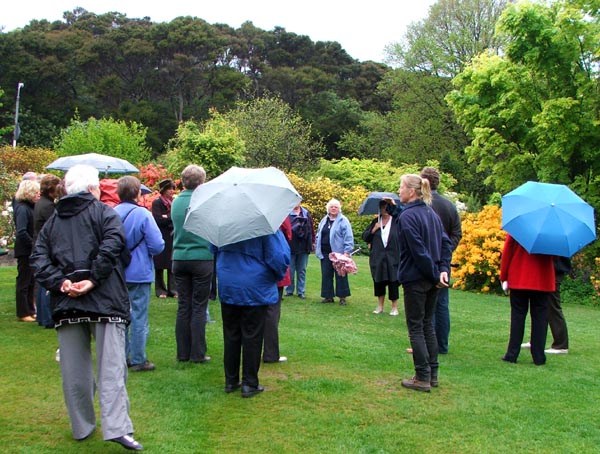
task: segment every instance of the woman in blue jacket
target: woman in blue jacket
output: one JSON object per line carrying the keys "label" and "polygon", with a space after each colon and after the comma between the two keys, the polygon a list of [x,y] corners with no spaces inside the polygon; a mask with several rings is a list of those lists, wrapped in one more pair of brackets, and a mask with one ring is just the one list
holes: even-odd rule
{"label": "woman in blue jacket", "polygon": [[[341,253],[350,256],[354,246],[354,241],[353,234],[350,222],[341,212],[341,205],[339,201],[335,199],[331,199],[326,205],[327,215],[320,221],[317,231],[315,246],[315,253],[321,262],[321,296],[323,299],[321,303],[334,303],[334,295],[340,297],[340,305],[346,305],[346,297],[350,296],[351,294],[347,275],[341,277],[337,274],[329,257],[330,252]],[[335,291],[334,288],[334,277],[335,279]]]}
{"label": "woman in blue jacket", "polygon": [[[287,240],[279,229],[275,234],[263,236],[219,247],[211,246],[211,250],[215,253],[219,296],[221,305],[224,341],[225,392],[230,393],[241,388],[242,397],[251,397],[263,391],[263,387],[259,385],[258,374],[261,358],[265,320],[268,305],[276,304],[279,299],[277,284],[285,275],[290,262],[290,250]],[[240,383],[240,359],[242,364],[242,379]]]}

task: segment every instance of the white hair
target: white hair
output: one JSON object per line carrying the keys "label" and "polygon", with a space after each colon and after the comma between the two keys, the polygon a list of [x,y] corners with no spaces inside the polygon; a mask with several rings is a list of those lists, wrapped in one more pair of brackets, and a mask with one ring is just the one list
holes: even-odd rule
{"label": "white hair", "polygon": [[67,194],[73,194],[85,191],[89,191],[90,187],[95,188],[99,187],[99,181],[98,170],[90,165],[78,164],[69,169],[65,176],[65,189]]}
{"label": "white hair", "polygon": [[330,207],[336,205],[339,209],[341,213],[341,204],[339,200],[335,199],[331,199],[326,205],[326,209],[328,213],[330,208]]}

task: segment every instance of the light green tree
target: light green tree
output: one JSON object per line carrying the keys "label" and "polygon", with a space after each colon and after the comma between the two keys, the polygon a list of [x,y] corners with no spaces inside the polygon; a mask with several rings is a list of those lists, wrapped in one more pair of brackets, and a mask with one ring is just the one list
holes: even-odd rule
{"label": "light green tree", "polygon": [[599,69],[600,14],[597,1],[565,0],[549,4],[521,3],[509,6],[501,18],[498,29],[507,42],[503,56],[483,54],[454,79],[455,89],[446,98],[472,140],[466,151],[470,161],[477,163],[479,171],[488,173],[486,181],[503,193],[528,180],[567,184],[596,208],[600,207],[600,129],[600,93],[598,81]]}
{"label": "light green tree", "polygon": [[189,164],[195,164],[200,165],[206,170],[208,178],[214,178],[233,166],[242,166],[244,162],[244,155],[245,145],[237,128],[223,116],[214,110],[211,110],[209,119],[201,125],[192,121],[187,121],[180,124],[173,139],[169,142],[167,154],[163,157],[169,172],[178,175]]}
{"label": "light green tree", "polygon": [[249,101],[238,103],[236,108],[224,115],[239,131],[245,143],[245,162],[250,167],[264,167],[273,166],[287,172],[294,171],[304,171],[316,166],[318,160],[323,154],[323,145],[311,137],[311,125],[306,122],[287,104],[278,97],[267,96]]}
{"label": "light green tree", "polygon": [[92,152],[121,158],[130,161],[133,165],[146,164],[150,157],[150,152],[146,144],[146,128],[139,123],[119,121],[109,118],[96,119],[92,117],[86,121],[82,121],[76,116],[71,122],[69,126],[61,131],[55,143],[55,151],[58,156],[65,156],[78,155]]}

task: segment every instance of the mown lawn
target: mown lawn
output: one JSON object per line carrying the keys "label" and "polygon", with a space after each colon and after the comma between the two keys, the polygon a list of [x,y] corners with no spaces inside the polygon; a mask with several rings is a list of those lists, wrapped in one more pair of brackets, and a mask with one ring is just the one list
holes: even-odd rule
{"label": "mown lawn", "polygon": [[[128,387],[136,436],[148,453],[566,453],[599,452],[600,440],[598,405],[600,399],[598,309],[565,303],[571,343],[569,355],[549,356],[547,366],[535,367],[527,351],[522,352],[517,365],[500,362],[508,339],[509,309],[508,298],[451,291],[452,324],[450,354],[441,357],[440,387],[428,394],[402,389],[399,380],[413,375],[412,358],[404,352],[409,343],[402,310],[399,317],[384,315],[371,314],[376,304],[366,257],[358,257],[359,274],[350,277],[352,294],[347,307],[319,304],[320,279],[318,262],[313,255],[309,265],[307,299],[285,298],[280,327],[281,354],[289,357],[288,363],[263,365],[259,376],[267,391],[251,400],[223,392],[222,341],[219,304],[211,301],[211,313],[216,322],[207,326],[210,364],[178,364],[175,360],[174,326],[177,301],[152,298],[151,331],[148,347],[149,359],[157,364],[156,372],[129,374]],[[103,442],[100,429],[87,441],[73,442],[62,394],[59,371],[53,355],[57,347],[56,332],[16,321],[14,305],[14,267],[0,267],[0,431],[2,453],[124,453],[122,447]]]}

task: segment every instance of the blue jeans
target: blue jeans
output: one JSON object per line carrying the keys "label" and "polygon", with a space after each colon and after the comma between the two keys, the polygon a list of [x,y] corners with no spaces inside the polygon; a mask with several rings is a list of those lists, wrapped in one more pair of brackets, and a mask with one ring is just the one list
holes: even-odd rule
{"label": "blue jeans", "polygon": [[432,323],[432,319],[435,309],[439,289],[433,284],[423,280],[403,284],[405,315],[411,346],[413,350],[413,359],[416,378],[421,381],[429,382],[432,377],[438,377],[438,344]]}
{"label": "blue jeans", "polygon": [[286,287],[286,293],[290,295],[294,293],[295,285],[295,278],[297,274],[296,284],[297,294],[299,296],[305,295],[306,275],[306,270],[309,257],[309,253],[300,253],[298,254],[291,254],[290,269],[291,284]]}
{"label": "blue jeans", "polygon": [[127,329],[126,342],[126,355],[132,365],[144,364],[147,359],[145,350],[149,331],[149,306],[151,290],[151,283],[137,283],[135,284],[127,284],[131,307],[131,322]]}
{"label": "blue jeans", "polygon": [[436,310],[433,319],[433,323],[435,330],[440,354],[448,354],[448,343],[450,328],[449,297],[449,288],[442,288],[439,290]]}

